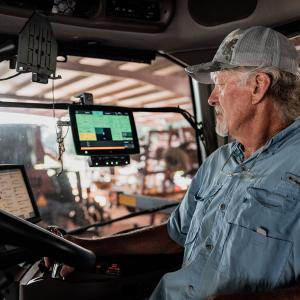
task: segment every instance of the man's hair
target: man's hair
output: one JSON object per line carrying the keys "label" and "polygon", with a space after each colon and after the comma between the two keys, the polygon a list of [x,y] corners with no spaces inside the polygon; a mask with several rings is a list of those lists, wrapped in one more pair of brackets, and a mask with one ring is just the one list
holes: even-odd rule
{"label": "man's hair", "polygon": [[288,121],[292,121],[300,117],[300,74],[299,69],[296,75],[278,69],[273,67],[262,67],[258,68],[248,67],[241,67],[233,70],[239,70],[243,72],[249,72],[249,76],[261,72],[265,73],[269,75],[271,79],[271,83],[269,88],[266,94],[272,97],[277,105],[279,110],[283,113],[283,117]]}

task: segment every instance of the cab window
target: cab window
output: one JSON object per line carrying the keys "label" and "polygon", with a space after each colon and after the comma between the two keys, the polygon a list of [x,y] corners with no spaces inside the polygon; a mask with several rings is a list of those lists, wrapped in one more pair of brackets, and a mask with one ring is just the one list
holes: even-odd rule
{"label": "cab window", "polygon": [[[32,103],[31,107],[0,107],[0,141],[1,147],[0,164],[20,164],[25,165],[44,225],[53,224],[69,229],[116,218],[134,211],[180,201],[199,165],[197,147],[195,139],[195,132],[180,113],[140,112],[134,113],[140,146],[140,154],[132,155],[130,165],[120,167],[88,167],[87,157],[75,155],[72,133],[68,126],[62,128],[65,151],[62,156],[63,165],[58,159],[57,120],[69,120],[68,111],[56,108],[56,103],[69,103],[80,101],[75,96],[83,91],[93,94],[93,103],[100,105],[111,105],[142,108],[179,107],[193,114],[193,109],[189,81],[182,67],[175,64],[162,57],[158,57],[151,65],[139,63],[90,58],[69,57],[67,63],[58,63],[57,74],[63,78],[47,84],[32,83],[29,73],[3,82],[2,88],[10,97],[4,101],[17,101],[25,103]],[[95,230],[96,234],[108,234],[141,226],[160,223],[167,219],[168,213],[158,213],[154,215],[141,216]],[[54,104],[48,110],[35,108],[36,101]],[[7,71],[7,62],[1,62],[2,77],[8,77],[12,71]],[[136,195],[145,196],[136,199]]]}

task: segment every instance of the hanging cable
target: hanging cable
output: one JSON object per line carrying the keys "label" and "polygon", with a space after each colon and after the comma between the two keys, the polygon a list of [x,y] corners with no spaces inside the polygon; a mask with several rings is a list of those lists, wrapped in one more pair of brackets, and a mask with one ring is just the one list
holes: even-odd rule
{"label": "hanging cable", "polygon": [[60,176],[62,173],[64,169],[63,160],[63,154],[65,151],[64,140],[68,132],[69,128],[68,127],[67,131],[65,135],[63,135],[63,126],[60,124],[56,123],[55,104],[55,98],[54,93],[55,89],[54,84],[54,80],[60,78],[54,77],[52,79],[52,109],[53,115],[52,113],[55,122],[56,140],[58,147],[58,162],[60,162],[60,169],[56,176]]}
{"label": "hanging cable", "polygon": [[24,74],[24,72],[19,72],[15,74],[5,78],[0,78],[0,81],[3,81],[11,79],[16,77],[22,74]]}

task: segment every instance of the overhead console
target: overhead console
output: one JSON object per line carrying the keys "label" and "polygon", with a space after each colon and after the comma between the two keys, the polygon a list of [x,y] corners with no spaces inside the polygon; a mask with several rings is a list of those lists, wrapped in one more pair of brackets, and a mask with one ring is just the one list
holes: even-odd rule
{"label": "overhead console", "polygon": [[240,20],[249,17],[253,13],[257,6],[257,0],[242,0],[244,1],[236,0],[227,1],[219,0],[202,1],[196,0],[188,0],[188,6],[189,12],[192,17],[196,23],[203,25],[208,27],[221,25],[226,23]]}
{"label": "overhead console", "polygon": [[147,32],[152,33],[164,31],[172,18],[175,8],[175,4],[173,0],[87,0],[83,1],[79,0],[45,0],[41,1],[37,0],[2,0],[0,6],[0,13],[14,16],[25,17],[29,17],[33,11],[38,10],[50,16],[50,21],[63,24],[75,25],[88,27],[137,32]]}

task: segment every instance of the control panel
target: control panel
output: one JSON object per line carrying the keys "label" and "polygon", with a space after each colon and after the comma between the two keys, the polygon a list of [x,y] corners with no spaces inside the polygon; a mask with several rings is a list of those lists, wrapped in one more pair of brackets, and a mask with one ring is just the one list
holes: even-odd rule
{"label": "control panel", "polygon": [[147,32],[152,33],[164,31],[170,22],[175,12],[175,0],[98,0],[70,1],[66,0],[48,1],[43,1],[33,0],[29,1],[21,0],[17,1],[13,0],[8,0],[4,1],[0,1],[0,11],[2,14],[28,18],[27,17],[35,11],[39,11],[49,16],[50,21],[56,23],[74,25],[82,27],[101,28],[105,29],[138,32]]}
{"label": "control panel", "polygon": [[156,0],[111,0],[106,2],[106,16],[123,18],[130,19],[134,19],[148,21],[159,21],[161,17],[160,10],[160,1]]}

